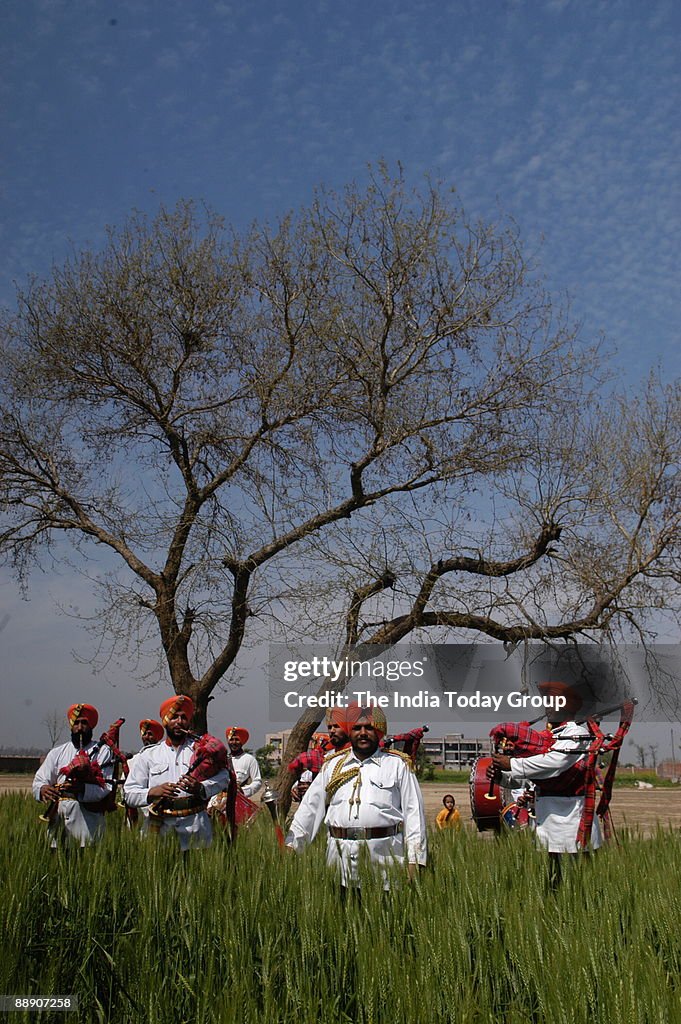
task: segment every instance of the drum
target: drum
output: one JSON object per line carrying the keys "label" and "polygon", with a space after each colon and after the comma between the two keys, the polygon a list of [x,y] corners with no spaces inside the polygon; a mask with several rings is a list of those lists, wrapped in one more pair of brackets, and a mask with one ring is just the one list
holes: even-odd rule
{"label": "drum", "polygon": [[[258,805],[244,795],[241,791],[237,790],[235,798],[234,817],[236,826],[245,826],[256,816],[260,809]],[[222,827],[226,827],[228,822],[227,815],[228,796],[227,791],[223,791],[210,799],[208,806],[208,812]]]}
{"label": "drum", "polygon": [[513,832],[527,828],[531,823],[531,818],[527,807],[521,807],[515,802],[504,807],[501,813],[501,819],[504,825]]}
{"label": "drum", "polygon": [[471,769],[469,784],[470,791],[471,813],[479,831],[500,830],[501,826],[501,814],[504,804],[503,795],[500,785],[495,782],[490,796],[490,781],[487,777],[487,770],[492,761],[491,756],[480,756],[474,762]]}
{"label": "drum", "polygon": [[247,797],[241,791],[237,791],[235,807],[235,818],[237,826],[242,826],[247,824],[260,810],[259,806]]}

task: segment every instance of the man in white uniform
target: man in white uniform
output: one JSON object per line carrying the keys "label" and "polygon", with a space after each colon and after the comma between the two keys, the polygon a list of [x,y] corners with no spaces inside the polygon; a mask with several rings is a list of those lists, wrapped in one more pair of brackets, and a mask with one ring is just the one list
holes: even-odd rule
{"label": "man in white uniform", "polygon": [[71,763],[80,751],[90,754],[97,753],[94,758],[100,767],[105,780],[110,780],[112,776],[113,762],[110,749],[105,745],[100,747],[91,739],[98,720],[98,712],[92,705],[80,703],[72,705],[68,710],[67,717],[71,731],[70,741],[50,750],[35,775],[32,786],[35,799],[51,805],[54,809],[51,813],[49,827],[52,848],[56,848],[58,835],[63,830],[69,838],[82,847],[99,840],[103,834],[105,826],[104,803],[111,791],[107,785],[84,782],[68,784],[64,775],[59,772]]}
{"label": "man in white uniform", "polygon": [[[142,741],[142,750],[161,741],[165,735],[164,727],[158,721],[151,719],[142,719],[139,724],[140,734]],[[138,808],[126,805],[126,825],[131,828],[138,823]],[[148,816],[149,808],[146,806],[141,808],[143,818],[141,831],[145,832],[148,824]],[[138,754],[134,754],[128,761],[128,772],[130,771]]]}
{"label": "man in white uniform", "polygon": [[249,731],[242,727],[229,727],[226,731],[226,737],[232,760],[232,765],[234,769],[239,788],[244,795],[251,799],[258,793],[262,785],[261,772],[257,759],[251,754],[242,749],[249,739]]}
{"label": "man in white uniform", "polygon": [[[584,807],[584,778],[575,767],[583,763],[591,741],[589,728],[572,720],[582,703],[578,694],[567,683],[541,683],[538,688],[544,697],[562,696],[565,700],[564,708],[549,713],[548,726],[555,737],[554,745],[547,753],[525,757],[509,757],[502,754],[493,755],[494,770],[501,773],[504,786],[517,785],[529,780],[535,783],[536,836],[540,844],[549,851],[551,859],[551,879],[555,884],[560,878],[560,854],[575,854],[581,852],[577,844],[577,837]],[[597,849],[601,844],[601,835],[598,820],[594,815],[590,843],[591,849]]]}
{"label": "man in white uniform", "polygon": [[133,807],[150,807],[149,831],[166,835],[172,832],[176,833],[183,853],[191,847],[208,846],[212,840],[212,825],[205,808],[209,798],[228,786],[228,771],[225,767],[201,782],[187,776],[197,740],[188,731],[194,712],[194,705],[189,697],[180,695],[162,702],[159,714],[167,736],[164,740],[141,750],[136,756],[124,787],[125,803]]}
{"label": "man in white uniform", "polygon": [[379,749],[379,739],[388,729],[382,709],[351,705],[347,710],[345,731],[349,734],[351,747],[329,755],[304,797],[292,821],[285,845],[296,851],[302,850],[316,835],[323,821],[327,824],[327,863],[339,869],[342,886],[358,886],[360,857],[367,852],[371,861],[382,869],[385,888],[389,888],[388,870],[407,861],[409,878],[414,878],[418,865],[425,865],[427,851],[426,828],[421,792],[409,760],[398,752]]}

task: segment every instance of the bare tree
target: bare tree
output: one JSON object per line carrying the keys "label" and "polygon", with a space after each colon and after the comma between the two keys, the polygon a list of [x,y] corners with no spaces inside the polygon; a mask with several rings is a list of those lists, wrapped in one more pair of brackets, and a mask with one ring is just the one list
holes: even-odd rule
{"label": "bare tree", "polygon": [[46,727],[49,738],[49,745],[50,749],[57,745],[63,734],[66,722],[64,713],[52,708],[45,716],[42,720],[42,724]]}
{"label": "bare tree", "polygon": [[[364,190],[320,191],[309,209],[287,216],[273,229],[256,225],[241,238],[224,231],[219,218],[186,202],[150,221],[136,214],[99,253],[84,252],[19,293],[16,310],[5,318],[0,376],[0,507],[4,514],[0,548],[23,582],[32,563],[63,554],[62,537],[96,567],[103,601],[100,626],[118,648],[133,654],[146,642],[155,647],[176,690],[193,696],[203,726],[210,694],[233,667],[243,643],[295,630],[312,636],[343,623],[345,649],[397,642],[416,630],[457,631],[507,642],[611,633],[623,627],[646,631],[650,609],[673,608],[678,585],[678,391],[653,384],[640,399],[608,396],[602,412],[598,404],[598,355],[580,344],[575,328],[554,308],[524,259],[514,229],[469,223],[452,194],[433,184],[415,192],[380,168]],[[307,717],[293,734],[290,756],[303,746],[316,725]]]}
{"label": "bare tree", "polygon": [[634,746],[637,752],[639,764],[641,768],[646,769],[646,746],[634,743]]}

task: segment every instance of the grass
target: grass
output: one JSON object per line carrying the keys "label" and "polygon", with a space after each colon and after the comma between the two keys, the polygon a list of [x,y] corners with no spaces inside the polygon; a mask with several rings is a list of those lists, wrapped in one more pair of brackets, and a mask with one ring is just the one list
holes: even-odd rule
{"label": "grass", "polygon": [[470,768],[464,770],[458,771],[447,769],[437,769],[436,767],[432,780],[428,780],[434,783],[449,784],[447,783],[468,784],[470,776]]}
{"label": "grass", "polygon": [[[373,876],[366,877],[361,900],[343,904],[324,863],[324,843],[317,843],[301,858],[278,851],[270,822],[263,817],[230,849],[220,835],[211,849],[182,860],[171,844],[140,841],[110,820],[104,843],[79,855],[49,855],[35,802],[13,795],[0,799],[0,825],[7,840],[0,849],[0,922],[4,951],[0,961],[0,992],[24,994],[78,994],[82,1021],[165,1024],[416,1024],[443,1021],[465,1024],[580,1024],[593,1021],[623,1024],[674,1024],[681,1021],[681,890],[678,884],[679,836],[661,830],[651,841],[625,834],[620,845],[570,865],[563,886],[556,894],[546,890],[546,860],[523,834],[493,840],[466,833],[432,835],[430,865],[415,885],[384,894]],[[42,1013],[41,1024],[76,1018]],[[18,1012],[12,1020],[36,1020]]]}
{"label": "grass", "polygon": [[651,784],[655,788],[678,788],[678,783],[673,782],[669,779],[660,778],[654,770],[649,770],[637,768],[632,772],[628,769],[620,768],[615,779],[615,787],[622,788],[628,788],[635,787],[638,780]]}

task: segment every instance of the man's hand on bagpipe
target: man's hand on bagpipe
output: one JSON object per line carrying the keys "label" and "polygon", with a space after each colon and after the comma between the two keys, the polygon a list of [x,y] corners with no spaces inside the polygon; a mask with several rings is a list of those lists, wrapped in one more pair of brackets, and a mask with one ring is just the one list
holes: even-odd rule
{"label": "man's hand on bagpipe", "polygon": [[201,781],[195,778],[190,773],[186,773],[178,782],[167,782],[152,788],[148,791],[148,798],[152,801],[171,799],[185,793],[199,797],[203,799],[205,795],[204,787]]}
{"label": "man's hand on bagpipe", "polygon": [[196,778],[190,773],[188,773],[180,779],[178,785],[179,789],[192,795],[203,798],[205,794],[205,791],[202,782]]}
{"label": "man's hand on bagpipe", "polygon": [[174,782],[167,782],[148,789],[148,798],[149,802],[154,802],[172,798],[178,795],[179,789],[179,784]]}
{"label": "man's hand on bagpipe", "polygon": [[54,801],[58,801],[60,796],[60,788],[56,785],[46,784],[41,787],[40,794],[41,801],[45,803],[50,803]]}

